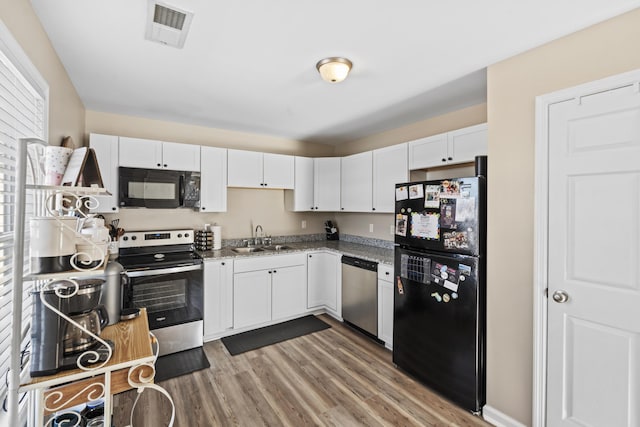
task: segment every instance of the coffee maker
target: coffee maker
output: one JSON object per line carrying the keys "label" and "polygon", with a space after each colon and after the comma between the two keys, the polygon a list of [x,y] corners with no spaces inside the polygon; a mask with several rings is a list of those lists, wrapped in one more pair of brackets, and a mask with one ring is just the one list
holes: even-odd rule
{"label": "coffee maker", "polygon": [[[33,304],[31,331],[31,348],[30,373],[32,377],[52,375],[62,370],[77,368],[79,363],[83,366],[88,366],[92,363],[104,362],[109,357],[110,351],[105,345],[72,323],[60,316],[44,304],[40,297],[40,291],[32,292]],[[75,286],[67,280],[60,281],[51,288],[42,291],[43,299],[57,310],[69,317],[75,322],[98,336],[109,321],[106,308],[99,303],[103,283],[102,279],[74,280],[79,285],[75,296],[65,297],[73,293]],[[112,341],[106,341],[112,352],[114,345]],[[97,353],[98,359],[93,361]]]}

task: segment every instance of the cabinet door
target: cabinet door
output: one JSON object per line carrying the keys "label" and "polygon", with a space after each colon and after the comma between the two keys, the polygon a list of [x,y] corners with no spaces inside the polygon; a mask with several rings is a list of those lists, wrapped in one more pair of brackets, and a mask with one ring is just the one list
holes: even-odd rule
{"label": "cabinet door", "polygon": [[200,212],[225,212],[227,209],[227,150],[222,148],[203,146],[201,148],[201,195]]}
{"label": "cabinet door", "polygon": [[340,210],[340,165],[341,159],[337,157],[333,158],[314,158],[314,210],[321,211],[331,211],[335,212]]}
{"label": "cabinet door", "polygon": [[285,191],[285,206],[288,211],[309,211],[314,209],[314,158],[300,157],[296,156],[294,160],[294,187],[293,191]]}
{"label": "cabinet door", "polygon": [[95,134],[90,134],[90,147],[94,149],[97,158],[104,187],[112,195],[108,196],[95,196],[98,202],[97,208],[90,211],[93,213],[114,213],[119,211],[118,202],[118,194],[119,190],[118,183],[118,136]]}
{"label": "cabinet door", "polygon": [[297,266],[274,268],[272,271],[272,319],[276,320],[304,313],[307,307],[307,277],[305,265],[299,265]]}
{"label": "cabinet door", "polygon": [[378,338],[385,342],[386,347],[391,349],[393,344],[393,327],[394,305],[394,295],[393,282],[378,279]]}
{"label": "cabinet door", "polygon": [[201,166],[200,157],[200,146],[198,145],[173,143],[174,142],[162,142],[163,156],[163,168],[172,170],[187,171],[200,171]]}
{"label": "cabinet door", "polygon": [[162,141],[124,137],[119,137],[119,166],[125,167],[142,168],[155,169],[163,167],[162,160]]}
{"label": "cabinet door", "polygon": [[395,184],[409,181],[408,158],[408,144],[405,143],[379,149],[373,151],[373,211],[378,212],[393,213],[395,206]]}
{"label": "cabinet door", "polygon": [[340,274],[338,270],[340,260],[338,255],[328,252],[312,252],[307,255],[308,270],[307,272],[308,278],[307,287],[308,291],[307,298],[307,308],[314,308],[324,306],[336,312],[339,278]]}
{"label": "cabinet door", "polygon": [[204,266],[204,334],[205,338],[214,336],[223,332],[233,327],[233,270],[232,261],[205,261]]}
{"label": "cabinet door", "polygon": [[373,207],[372,194],[373,190],[372,151],[365,152],[343,157],[341,161],[341,211],[350,212],[371,212]]}
{"label": "cabinet door", "polygon": [[409,142],[409,169],[413,170],[441,166],[447,164],[448,150],[448,135],[445,133]]}
{"label": "cabinet door", "polygon": [[294,189],[294,156],[267,153],[263,153],[263,183],[265,188],[271,188]]}
{"label": "cabinet door", "polygon": [[233,293],[233,305],[234,309],[233,316],[233,327],[237,329],[249,326],[261,324],[271,320],[271,270],[259,270],[234,274]]}
{"label": "cabinet door", "polygon": [[475,160],[475,156],[487,154],[487,123],[469,127],[450,132],[448,135],[448,158],[449,163],[461,163],[472,162]]}
{"label": "cabinet door", "polygon": [[235,187],[264,188],[263,183],[263,162],[262,153],[249,151],[228,149],[228,187]]}

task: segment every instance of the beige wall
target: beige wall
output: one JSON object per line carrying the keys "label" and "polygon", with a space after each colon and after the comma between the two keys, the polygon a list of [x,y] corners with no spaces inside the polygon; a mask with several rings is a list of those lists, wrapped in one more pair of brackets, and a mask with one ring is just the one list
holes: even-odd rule
{"label": "beige wall", "polygon": [[50,89],[49,110],[49,143],[58,145],[64,136],[71,136],[77,146],[81,146],[84,128],[85,113],[83,104],[69,78],[32,7],[28,0],[6,0],[0,2],[0,18],[45,80],[48,84]]}
{"label": "beige wall", "polygon": [[487,396],[488,404],[527,425],[531,425],[532,397],[532,315],[533,239],[534,143],[535,97],[558,90],[634,69],[640,68],[640,8],[633,11],[499,63],[488,68],[489,176],[488,255],[488,313]]}
{"label": "beige wall", "polygon": [[[206,224],[217,224],[222,226],[222,239],[228,239],[245,238],[250,237],[258,224],[262,226],[265,234],[275,236],[324,233],[324,221],[328,219],[334,219],[332,213],[299,213],[289,212],[284,209],[284,190],[276,190],[229,188],[228,193],[228,211],[223,213],[201,213],[189,210],[179,209],[152,210],[146,209],[123,209],[118,213],[104,215],[109,221],[116,218],[120,219],[119,226],[127,230],[145,230],[175,228],[189,228],[200,229]],[[307,224],[306,228],[302,228],[303,219]]]}
{"label": "beige wall", "polygon": [[315,157],[332,156],[334,152],[334,146],[310,143],[264,135],[247,133],[165,121],[86,110],[85,144],[88,144],[89,133],[97,133],[193,144],[275,153]]}
{"label": "beige wall", "polygon": [[335,155],[342,156],[370,150],[401,143],[461,128],[486,122],[487,120],[487,104],[480,104],[430,118],[405,126],[372,135],[337,146]]}
{"label": "beige wall", "polygon": [[[487,104],[480,104],[424,120],[405,126],[369,136],[336,147],[336,155],[342,156],[375,149],[405,142],[485,122],[487,121]],[[389,228],[394,224],[393,214],[341,213],[335,215],[341,233],[392,241],[394,237]],[[433,171],[412,172],[411,180],[436,179],[473,174],[473,167],[459,167],[439,168]],[[369,224],[373,224],[373,232],[369,231]]]}

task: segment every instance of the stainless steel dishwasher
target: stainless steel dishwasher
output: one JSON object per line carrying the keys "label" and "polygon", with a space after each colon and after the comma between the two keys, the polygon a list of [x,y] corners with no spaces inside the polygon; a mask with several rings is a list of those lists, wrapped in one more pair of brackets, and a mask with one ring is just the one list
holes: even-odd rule
{"label": "stainless steel dishwasher", "polygon": [[361,259],[342,255],[342,314],[343,320],[377,337],[377,309],[378,305],[377,300],[377,263]]}

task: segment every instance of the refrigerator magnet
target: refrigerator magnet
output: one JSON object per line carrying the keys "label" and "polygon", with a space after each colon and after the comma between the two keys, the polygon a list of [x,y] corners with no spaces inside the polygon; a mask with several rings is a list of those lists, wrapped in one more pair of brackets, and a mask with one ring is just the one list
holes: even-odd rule
{"label": "refrigerator magnet", "polygon": [[445,180],[441,182],[441,197],[458,197],[460,194],[460,185],[458,181],[454,180]]}
{"label": "refrigerator magnet", "polygon": [[451,297],[452,299],[456,299],[458,298],[458,294],[456,292],[452,292]]}
{"label": "refrigerator magnet", "polygon": [[453,292],[457,292],[458,290],[459,285],[449,280],[444,280],[443,286]]}
{"label": "refrigerator magnet", "polygon": [[410,232],[412,237],[434,240],[439,240],[440,236],[440,229],[439,222],[440,214],[434,213],[425,213],[411,212],[411,228]]}
{"label": "refrigerator magnet", "polygon": [[406,236],[407,230],[408,215],[399,214],[397,214],[396,217],[395,234],[401,236]]}
{"label": "refrigerator magnet", "polygon": [[443,232],[443,244],[446,249],[469,249],[469,240],[466,231],[459,232],[456,231],[452,232]]}
{"label": "refrigerator magnet", "polygon": [[423,184],[416,184],[409,186],[409,198],[412,199],[419,199],[424,197],[424,191]]}
{"label": "refrigerator magnet", "polygon": [[439,201],[440,193],[440,185],[425,185],[425,193],[424,208],[439,208],[440,204],[440,199]]}
{"label": "refrigerator magnet", "polygon": [[408,198],[408,191],[407,186],[401,186],[396,188],[396,201],[400,201],[405,200]]}
{"label": "refrigerator magnet", "polygon": [[443,200],[440,206],[440,224],[442,228],[453,229],[457,229],[456,218],[456,200],[447,199]]}
{"label": "refrigerator magnet", "polygon": [[430,295],[435,299],[437,300],[435,301],[441,302],[442,300],[442,298],[438,292],[435,292]]}
{"label": "refrigerator magnet", "polygon": [[475,198],[470,197],[468,198],[457,199],[456,205],[455,220],[457,222],[464,222],[473,220],[475,217]]}
{"label": "refrigerator magnet", "polygon": [[443,302],[448,303],[450,300],[450,295],[445,293],[442,297],[443,301]]}
{"label": "refrigerator magnet", "polygon": [[404,292],[403,286],[400,276],[397,276],[397,285],[398,293],[403,296]]}
{"label": "refrigerator magnet", "polygon": [[471,275],[471,266],[470,266],[463,264],[459,264],[458,267],[458,269],[461,275],[471,276],[469,275]]}

